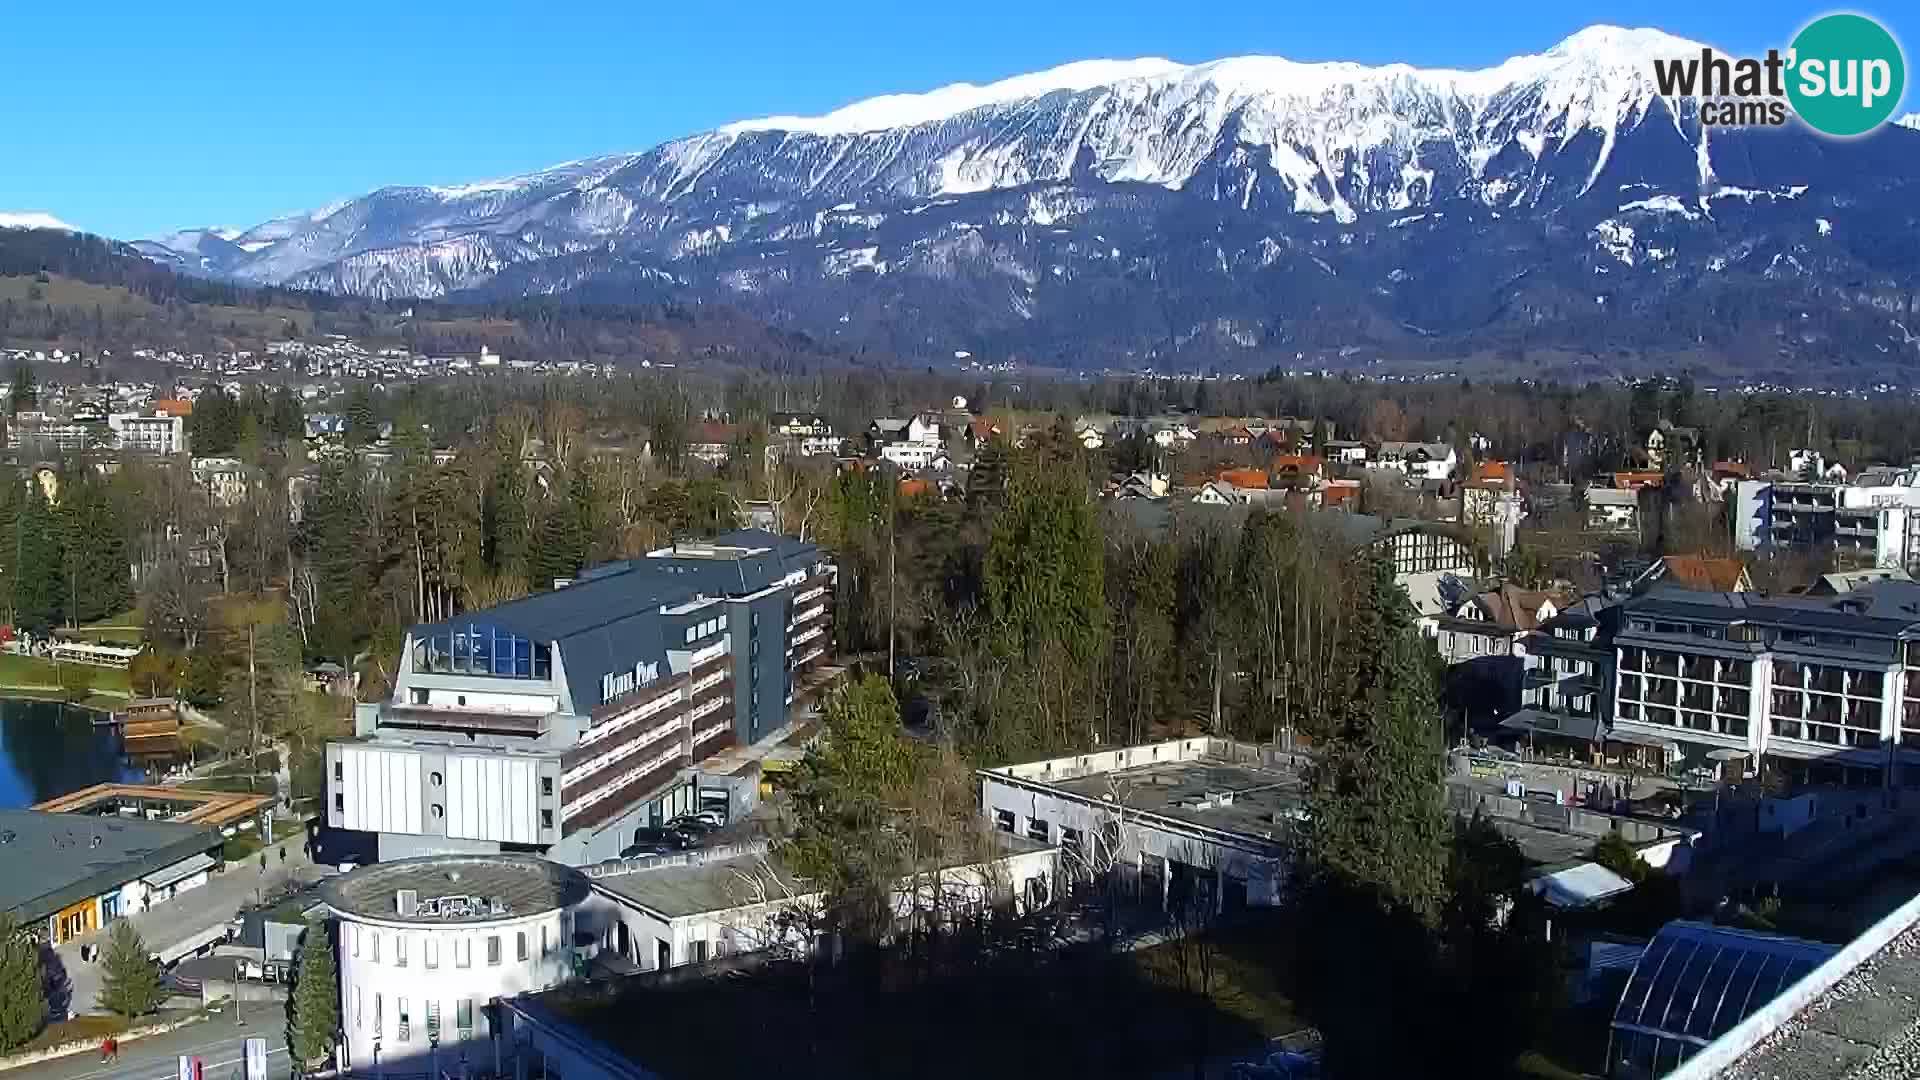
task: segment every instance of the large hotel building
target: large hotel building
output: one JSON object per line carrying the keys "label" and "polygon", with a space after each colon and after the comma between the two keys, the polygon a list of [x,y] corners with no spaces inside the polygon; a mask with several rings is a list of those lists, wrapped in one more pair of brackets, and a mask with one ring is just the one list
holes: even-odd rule
{"label": "large hotel building", "polygon": [[518,852],[578,865],[616,856],[643,829],[727,796],[722,777],[704,777],[700,764],[731,745],[753,743],[784,726],[799,678],[830,654],[834,567],[814,544],[747,529],[592,569],[562,587],[408,631],[389,701],[358,706],[355,737],[327,747],[329,826],[376,834],[380,860],[432,854]]}

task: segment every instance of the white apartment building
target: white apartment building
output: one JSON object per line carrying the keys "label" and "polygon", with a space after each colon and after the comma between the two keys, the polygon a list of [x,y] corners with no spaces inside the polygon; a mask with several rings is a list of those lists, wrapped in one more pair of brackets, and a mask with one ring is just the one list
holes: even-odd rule
{"label": "white apartment building", "polygon": [[1770,769],[1796,781],[1879,786],[1920,786],[1920,607],[1920,587],[1906,581],[1879,581],[1828,597],[1661,591],[1630,601],[1622,609],[1613,687],[1615,731],[1667,742],[1668,764],[1728,779]]}
{"label": "white apartment building", "polygon": [[109,414],[107,421],[108,430],[117,438],[121,450],[160,456],[172,455],[185,449],[184,422],[183,417],[166,415],[144,415],[137,413]]}
{"label": "white apartment building", "polygon": [[904,470],[918,470],[928,468],[943,451],[938,441],[931,443],[908,441],[887,443],[880,448],[879,454],[882,459]]}

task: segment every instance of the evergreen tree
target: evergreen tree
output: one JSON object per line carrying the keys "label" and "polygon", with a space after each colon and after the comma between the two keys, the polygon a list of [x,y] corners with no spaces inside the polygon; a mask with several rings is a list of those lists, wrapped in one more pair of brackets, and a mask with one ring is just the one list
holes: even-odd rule
{"label": "evergreen tree", "polygon": [[[1433,1039],[1439,1036],[1432,1007],[1438,960],[1436,925],[1446,899],[1449,831],[1442,796],[1442,749],[1428,645],[1413,627],[1411,608],[1385,559],[1369,555],[1356,567],[1352,601],[1336,655],[1335,683],[1315,730],[1323,732],[1320,757],[1308,773],[1295,893],[1302,1000],[1324,1033],[1328,1073],[1341,1076],[1413,1075],[1421,1071]],[[1397,1032],[1394,1039],[1379,1038],[1382,1029]]]}
{"label": "evergreen tree", "polygon": [[1442,770],[1439,712],[1426,643],[1413,626],[1411,607],[1385,559],[1369,556],[1358,569],[1360,578],[1337,655],[1336,694],[1319,729],[1327,733],[1321,756],[1310,773],[1307,796],[1310,825],[1303,838],[1313,871],[1360,884],[1392,906],[1431,920],[1444,897],[1449,831],[1441,798]]}
{"label": "evergreen tree", "polygon": [[54,512],[38,483],[29,483],[25,488],[22,510],[15,518],[13,545],[17,572],[12,576],[15,622],[38,636],[44,635],[63,618],[66,590],[63,550]]}
{"label": "evergreen tree", "polygon": [[1006,508],[996,516],[985,558],[984,581],[990,612],[1005,653],[1018,656],[1049,642],[1063,645],[1081,667],[1089,667],[1098,654],[1104,615],[1102,534],[1093,504],[1073,470],[1044,468],[1028,461],[1014,472]]}
{"label": "evergreen tree", "polygon": [[571,503],[549,498],[541,505],[535,539],[529,554],[529,568],[530,584],[537,589],[551,589],[555,580],[574,576],[580,570],[580,539],[577,516]]}
{"label": "evergreen tree", "polygon": [[362,383],[355,386],[349,394],[343,413],[346,431],[345,438],[348,445],[354,447],[365,446],[377,441],[380,435],[379,420],[371,391]]}
{"label": "evergreen tree", "polygon": [[14,591],[19,569],[17,560],[20,553],[17,542],[23,538],[19,532],[20,516],[24,511],[28,485],[34,482],[29,479],[10,478],[5,482],[0,482],[0,583],[4,583],[6,613],[9,622],[17,622],[13,612],[15,600]]}
{"label": "evergreen tree", "polygon": [[23,411],[35,411],[38,407],[37,383],[29,365],[23,362],[15,364],[12,374],[10,401],[11,413],[15,415]]}
{"label": "evergreen tree", "polygon": [[188,423],[192,452],[198,456],[215,456],[233,453],[239,442],[242,426],[240,406],[222,386],[214,385],[204,389],[196,399]]}
{"label": "evergreen tree", "polygon": [[134,604],[125,530],[116,505],[97,473],[84,469],[73,469],[62,478],[60,503],[54,514],[59,526],[63,568],[67,587],[64,608],[68,620],[75,623],[93,622],[126,611]]}
{"label": "evergreen tree", "polygon": [[294,988],[289,1005],[288,1048],[298,1068],[310,1068],[320,1063],[332,1047],[334,1035],[340,1024],[338,985],[331,946],[322,923],[309,923],[302,937]]}
{"label": "evergreen tree", "polygon": [[282,440],[298,439],[305,435],[304,414],[299,400],[288,386],[283,384],[276,389],[270,403],[268,429],[275,438]]}
{"label": "evergreen tree", "polygon": [[892,924],[895,885],[908,870],[898,836],[890,827],[921,772],[917,746],[903,734],[896,696],[883,675],[868,675],[833,696],[822,715],[822,737],[811,745],[796,771],[794,828],[787,849],[798,872],[825,891],[828,923],[859,945],[876,943]]}
{"label": "evergreen tree", "polygon": [[103,984],[97,999],[98,1007],[130,1020],[151,1013],[164,1000],[165,992],[161,985],[160,973],[144,941],[127,920],[115,922],[102,962]]}
{"label": "evergreen tree", "polygon": [[592,471],[584,459],[578,459],[572,465],[568,488],[568,500],[576,534],[575,562],[580,566],[588,565],[600,547],[598,540],[602,533],[600,523],[606,518],[600,505]]}
{"label": "evergreen tree", "polygon": [[521,574],[526,572],[529,529],[525,477],[518,461],[502,452],[497,460],[483,497],[482,514],[483,555],[487,568],[498,574]]}
{"label": "evergreen tree", "polygon": [[39,1033],[47,1017],[48,1007],[38,945],[33,936],[22,929],[11,915],[0,914],[0,1052],[11,1051]]}

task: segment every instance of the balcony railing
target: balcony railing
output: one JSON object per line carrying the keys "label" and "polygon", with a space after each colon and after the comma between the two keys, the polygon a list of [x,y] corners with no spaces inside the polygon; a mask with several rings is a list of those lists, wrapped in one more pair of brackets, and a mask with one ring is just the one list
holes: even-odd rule
{"label": "balcony railing", "polygon": [[564,832],[570,834],[581,829],[592,828],[616,817],[630,809],[638,797],[647,794],[669,782],[678,773],[684,759],[684,755],[674,760],[666,762],[652,771],[620,784],[597,798],[592,803],[564,816]]}
{"label": "balcony railing", "polygon": [[390,706],[381,713],[378,725],[383,728],[450,731],[468,733],[487,733],[534,737],[545,733],[548,729],[547,716],[486,711]]}

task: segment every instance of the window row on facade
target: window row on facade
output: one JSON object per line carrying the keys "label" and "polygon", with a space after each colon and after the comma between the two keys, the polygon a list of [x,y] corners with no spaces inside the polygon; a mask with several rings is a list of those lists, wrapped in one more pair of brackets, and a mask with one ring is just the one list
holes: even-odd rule
{"label": "window row on facade", "polygon": [[527,639],[493,627],[470,624],[463,628],[436,633],[415,641],[413,664],[416,672],[470,674],[504,678],[548,679],[551,674],[551,653],[549,645]]}
{"label": "window row on facade", "polygon": [[[417,945],[420,963],[427,969],[438,969],[442,962],[442,940],[450,942],[447,959],[453,968],[469,968],[473,966],[475,940],[482,940],[481,954],[486,966],[499,966],[506,962],[508,943],[504,934],[489,934],[482,939],[477,935],[462,935],[449,938],[446,934],[431,933],[420,935]],[[343,928],[353,957],[374,964],[390,963],[394,967],[407,968],[413,956],[413,935],[398,931],[387,932],[363,927],[350,926]],[[511,948],[515,962],[526,962],[532,958],[529,932],[523,930],[513,933]],[[539,934],[538,955],[543,959],[551,956],[555,943],[550,940],[549,928],[542,926]],[[387,952],[383,960],[383,944]]]}
{"label": "window row on facade", "polygon": [[[386,1022],[385,995],[379,991],[368,992],[361,986],[353,987],[352,1022],[356,1031],[371,1031],[375,1040],[385,1039],[390,1032],[395,1043],[410,1043],[415,1036],[412,1003],[407,996],[399,996],[394,999],[394,1026],[389,1028]],[[469,1040],[474,1033],[476,1011],[482,1015],[484,1024],[485,1009],[476,1010],[474,998],[453,999],[453,1022],[457,1040]],[[438,999],[424,999],[424,1038],[431,1043],[438,1043],[442,1037],[442,1011]]]}

